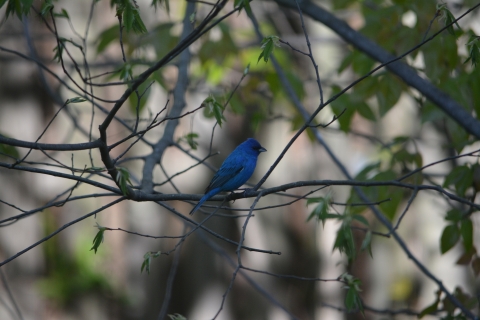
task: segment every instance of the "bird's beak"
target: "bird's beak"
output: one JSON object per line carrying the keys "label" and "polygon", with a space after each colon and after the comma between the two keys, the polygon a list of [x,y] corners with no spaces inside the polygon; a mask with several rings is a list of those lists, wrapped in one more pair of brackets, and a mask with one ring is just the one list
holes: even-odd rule
{"label": "bird's beak", "polygon": [[261,152],[265,152],[268,150],[262,147],[257,151]]}

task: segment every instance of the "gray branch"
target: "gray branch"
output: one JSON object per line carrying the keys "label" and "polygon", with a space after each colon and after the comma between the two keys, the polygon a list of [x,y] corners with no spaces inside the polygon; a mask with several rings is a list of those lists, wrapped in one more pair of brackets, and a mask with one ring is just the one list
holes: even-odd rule
{"label": "gray branch", "polygon": [[[387,69],[404,81],[408,85],[417,90],[471,134],[480,139],[480,122],[476,119],[446,93],[439,89],[426,79],[419,76],[415,70],[401,60],[387,65]],[[317,21],[322,23],[337,34],[347,42],[366,54],[373,59],[382,63],[386,63],[397,58],[385,50],[379,45],[365,36],[351,28],[348,24],[334,16],[334,15],[311,1],[299,1],[300,7],[304,14]],[[297,10],[297,6],[294,0],[275,0],[279,5]],[[479,4],[469,10],[463,15],[459,19],[480,5]],[[427,42],[433,39],[437,35],[433,35],[423,42]]]}
{"label": "gray branch", "polygon": [[[143,168],[142,191],[150,194],[153,190],[153,170],[155,166],[161,159],[165,151],[172,143],[175,130],[179,122],[178,116],[179,117],[186,104],[185,99],[185,95],[188,84],[188,67],[191,57],[190,51],[188,47],[179,55],[178,68],[178,79],[175,88],[173,92],[174,100],[173,106],[168,117],[175,119],[169,121],[166,126],[164,133],[160,140],[154,145],[152,153],[145,157],[145,163]],[[193,31],[193,25],[190,21],[190,17],[195,11],[195,2],[188,2],[183,24],[183,29],[181,38],[184,39]]]}

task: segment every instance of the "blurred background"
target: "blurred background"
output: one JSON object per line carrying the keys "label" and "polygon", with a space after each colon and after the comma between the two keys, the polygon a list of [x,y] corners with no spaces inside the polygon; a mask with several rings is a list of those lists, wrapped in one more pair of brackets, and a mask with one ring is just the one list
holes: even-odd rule
{"label": "blurred background", "polygon": [[[65,229],[59,234],[1,267],[0,319],[155,319],[164,314],[180,314],[189,319],[212,319],[221,306],[237,261],[236,246],[197,229],[175,251],[152,258],[149,272],[141,268],[146,252],[170,252],[181,239],[152,237],[183,235],[188,229],[184,221],[167,208],[152,202],[123,201]],[[365,206],[349,209],[354,199],[350,186],[301,187],[261,198],[245,233],[245,245],[282,254],[242,251],[242,265],[270,274],[240,270],[217,319],[411,319],[437,299],[437,286],[420,271],[392,238],[373,234],[370,243],[360,251],[368,230],[386,235],[388,231]],[[201,23],[213,7],[206,2],[195,2],[194,14],[187,14],[187,1],[149,1],[132,1],[147,30],[142,33],[122,29],[126,64],[123,60],[115,7],[108,1],[53,1],[57,34],[66,41],[62,67],[55,56],[59,51],[50,14],[40,15],[45,2],[35,0],[28,16],[9,15],[0,25],[0,134],[24,141],[36,141],[53,118],[40,143],[79,143],[99,138],[98,126],[128,86],[119,82],[135,77],[159,60],[178,43],[185,25]],[[107,131],[110,145],[130,135],[139,108],[139,129],[145,129],[161,110],[160,120],[174,108],[182,64],[188,66],[182,114],[198,109],[209,95],[222,106],[228,101],[221,127],[211,109],[205,108],[183,116],[174,130],[173,139],[153,171],[154,191],[169,194],[201,194],[227,155],[248,137],[254,137],[269,151],[260,155],[251,186],[261,179],[304,122],[271,61],[259,59],[262,48],[246,9],[230,15],[189,47],[191,57],[174,59],[139,87],[140,96],[132,95]],[[318,113],[313,124],[326,124],[346,110],[337,121],[318,132],[353,177],[372,164],[379,163],[373,171],[365,172],[366,178],[392,180],[426,164],[480,148],[478,143],[422,97],[418,92],[382,70]],[[115,200],[102,189],[53,176],[0,168],[0,220],[45,206],[49,206],[13,223],[0,225],[0,257],[2,262],[68,223]],[[369,194],[374,202],[386,200],[393,205],[380,207],[394,224],[403,216],[397,231],[411,251],[452,293],[458,286],[475,301],[480,285],[475,273],[476,253],[468,250],[463,232],[443,255],[440,240],[449,220],[444,219],[449,210],[468,210],[438,193],[397,188],[379,187]],[[389,52],[398,55],[420,43],[438,9],[436,1],[323,1],[314,2],[373,40]],[[289,48],[308,52],[299,13],[281,1],[253,1],[250,5],[264,35],[277,35],[282,41],[273,53],[306,111],[311,114],[321,104],[315,69],[308,57]],[[306,13],[303,17],[320,77],[324,101],[378,65]],[[480,34],[478,9],[459,22],[465,33],[449,38],[447,32],[404,59],[435,84],[460,82],[462,74],[477,80],[479,72],[466,63],[468,32]],[[310,130],[299,136],[262,187],[269,188],[292,182],[312,180],[346,180],[344,175]],[[33,150],[22,165],[70,173],[69,165],[79,169],[103,166],[98,151],[48,152]],[[151,130],[117,162],[128,169],[133,186],[141,185],[145,160],[166,131],[168,121]],[[429,167],[418,183],[439,185],[475,202],[472,180],[462,193],[457,185],[444,185],[445,177],[456,167],[463,166],[474,169],[479,157],[466,157]],[[338,241],[344,220],[330,218],[325,221],[309,217],[319,201],[294,200],[306,196],[329,200],[328,213],[363,216],[367,224],[358,221],[348,226],[355,247],[351,253]],[[222,236],[239,242],[244,222],[246,211],[223,211],[204,225]],[[345,283],[337,279],[346,272],[361,281],[359,294],[366,307],[364,316],[356,307],[348,311]],[[471,83],[465,80],[457,94],[467,95],[466,110],[478,110]],[[477,3],[472,1],[447,1],[447,7],[456,17]],[[132,231],[105,231],[104,240],[96,253],[90,248],[99,226]],[[195,202],[171,201],[165,204],[186,216]],[[471,214],[473,244],[480,244],[478,215]],[[70,103],[55,115],[66,100],[92,94],[95,102]],[[249,208],[254,199],[241,199],[227,205],[237,210]],[[123,154],[133,139],[111,150],[112,158]],[[51,202],[83,195],[88,197],[51,206]],[[445,25],[439,18],[431,26],[430,36]],[[93,86],[82,83],[78,69],[88,76]],[[232,11],[234,3],[229,1],[218,17]],[[106,175],[91,178],[115,186]],[[207,216],[199,211],[193,218],[198,221]],[[29,150],[16,148],[21,159]],[[2,155],[0,161],[11,164],[11,159]],[[211,154],[204,165],[193,166]],[[272,274],[307,278],[302,280]],[[7,4],[0,11],[6,17]],[[468,263],[457,263],[461,256]]]}

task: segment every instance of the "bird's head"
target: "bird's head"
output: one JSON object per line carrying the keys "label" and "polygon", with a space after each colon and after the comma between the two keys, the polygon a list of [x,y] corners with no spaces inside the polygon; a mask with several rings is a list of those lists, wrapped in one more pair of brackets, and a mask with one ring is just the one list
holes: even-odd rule
{"label": "bird's head", "polygon": [[243,148],[248,152],[252,152],[257,155],[258,155],[262,152],[266,152],[267,150],[263,147],[262,147],[258,141],[252,138],[248,138],[247,140],[240,145]]}

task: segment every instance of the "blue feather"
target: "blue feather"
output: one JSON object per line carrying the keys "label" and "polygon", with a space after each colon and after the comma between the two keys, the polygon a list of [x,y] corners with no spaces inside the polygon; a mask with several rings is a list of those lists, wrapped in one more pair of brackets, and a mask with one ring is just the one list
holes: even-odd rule
{"label": "blue feather", "polygon": [[225,160],[210,182],[205,191],[205,195],[200,200],[190,213],[191,215],[200,208],[203,203],[218,193],[226,191],[232,191],[240,187],[247,182],[254,172],[259,154],[268,150],[261,146],[259,142],[254,139],[249,138],[235,149]]}

